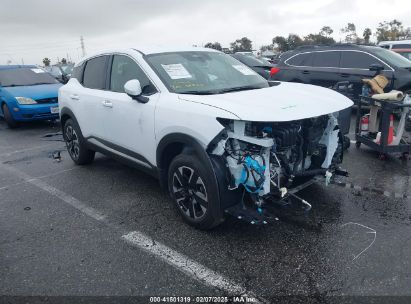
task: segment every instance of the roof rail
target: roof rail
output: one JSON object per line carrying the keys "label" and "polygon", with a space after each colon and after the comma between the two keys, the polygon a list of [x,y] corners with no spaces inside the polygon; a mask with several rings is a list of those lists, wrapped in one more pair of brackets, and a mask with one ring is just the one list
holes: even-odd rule
{"label": "roof rail", "polygon": [[349,47],[358,46],[361,44],[347,43],[336,43],[332,44],[309,44],[300,46],[294,49],[297,49],[295,50],[302,49],[318,48],[325,47],[332,47],[336,46],[343,47]]}

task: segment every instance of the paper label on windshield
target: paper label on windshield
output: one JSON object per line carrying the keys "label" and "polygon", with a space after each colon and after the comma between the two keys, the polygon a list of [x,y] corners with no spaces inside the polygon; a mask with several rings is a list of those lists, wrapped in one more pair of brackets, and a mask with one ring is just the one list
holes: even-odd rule
{"label": "paper label on windshield", "polygon": [[30,69],[35,73],[45,73],[45,71],[41,69],[37,68],[33,68],[35,69]]}
{"label": "paper label on windshield", "polygon": [[249,76],[253,75],[253,76],[257,74],[254,71],[247,67],[242,65],[232,65],[233,67],[234,68],[244,75]]}
{"label": "paper label on windshield", "polygon": [[162,64],[163,69],[164,69],[171,79],[179,79],[192,78],[192,76],[185,68],[182,64],[170,64],[164,65]]}

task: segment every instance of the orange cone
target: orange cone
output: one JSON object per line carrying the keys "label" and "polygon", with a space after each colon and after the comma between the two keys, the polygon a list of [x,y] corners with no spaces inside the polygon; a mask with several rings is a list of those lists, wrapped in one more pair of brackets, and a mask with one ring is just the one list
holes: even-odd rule
{"label": "orange cone", "polygon": [[363,136],[368,135],[369,131],[369,114],[366,115],[361,118],[361,130],[360,134]]}

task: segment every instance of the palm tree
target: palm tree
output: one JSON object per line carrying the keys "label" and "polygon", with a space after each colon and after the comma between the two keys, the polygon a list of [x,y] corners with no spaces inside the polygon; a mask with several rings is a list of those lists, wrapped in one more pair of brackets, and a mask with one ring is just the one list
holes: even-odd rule
{"label": "palm tree", "polygon": [[50,64],[50,59],[46,57],[46,58],[43,59],[43,62],[44,66],[48,67]]}

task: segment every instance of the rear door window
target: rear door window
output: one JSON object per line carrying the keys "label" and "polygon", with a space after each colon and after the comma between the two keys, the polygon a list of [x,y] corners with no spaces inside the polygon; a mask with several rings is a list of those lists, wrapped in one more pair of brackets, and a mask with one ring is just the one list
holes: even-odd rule
{"label": "rear door window", "polygon": [[360,52],[348,51],[344,51],[342,52],[341,61],[341,65],[340,63],[341,68],[362,69],[369,69],[370,65],[375,64],[384,64],[376,58],[366,53]]}
{"label": "rear door window", "polygon": [[342,52],[336,51],[328,51],[326,52],[317,52],[313,53],[314,56],[312,66],[314,67],[335,68],[339,68],[341,53]]}
{"label": "rear door window", "polygon": [[394,44],[392,47],[392,49],[407,49],[411,48],[411,44]]}
{"label": "rear door window", "polygon": [[81,65],[74,67],[72,73],[71,78],[76,78],[81,84],[82,82],[83,74],[85,63],[82,63]]}
{"label": "rear door window", "polygon": [[313,57],[313,53],[300,53],[302,54],[298,54],[286,60],[285,63],[292,66],[312,66]]}
{"label": "rear door window", "polygon": [[98,56],[100,57],[93,58],[87,61],[84,72],[83,77],[83,85],[88,88],[93,89],[98,89],[102,90],[106,89],[107,67],[108,60],[109,56]]}

